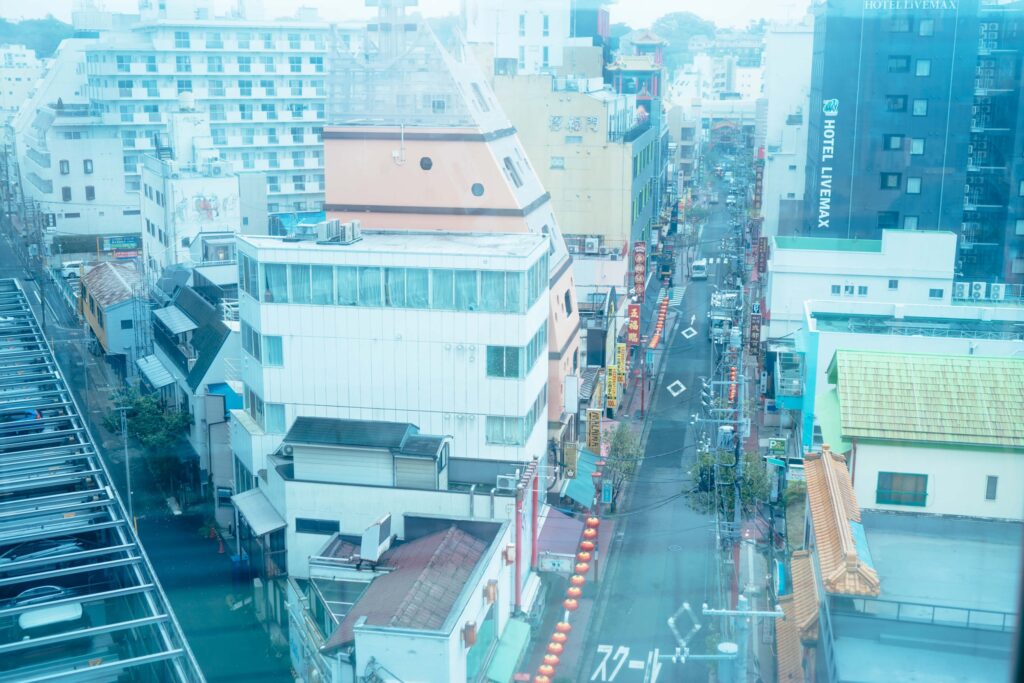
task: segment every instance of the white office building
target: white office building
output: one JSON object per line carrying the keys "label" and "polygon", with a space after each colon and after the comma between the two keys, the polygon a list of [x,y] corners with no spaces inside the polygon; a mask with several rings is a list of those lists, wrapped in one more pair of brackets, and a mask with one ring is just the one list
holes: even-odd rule
{"label": "white office building", "polygon": [[27,99],[36,83],[44,74],[45,61],[37,58],[33,50],[23,45],[0,44],[0,125],[13,117],[24,100]]}
{"label": "white office building", "polygon": [[517,0],[513,2],[497,3],[492,0],[465,0],[463,12],[465,36],[468,43],[489,43],[494,45],[495,72],[508,74],[513,73],[534,75],[540,73],[552,73],[562,67],[565,47],[574,44],[590,44],[589,39],[584,43],[571,39],[571,4],[569,0]]}
{"label": "white office building", "polygon": [[776,236],[772,241],[765,298],[766,314],[769,319],[767,338],[778,338],[790,335],[804,326],[804,303],[811,299],[841,299],[887,303],[920,304],[948,304],[952,301],[956,243],[956,235],[952,232],[885,230],[880,240],[785,236]]}
{"label": "white office building", "polygon": [[813,19],[809,15],[801,23],[772,25],[765,35],[765,65],[764,74],[767,109],[764,174],[762,195],[763,235],[770,236],[781,234],[792,234],[800,222],[804,192],[807,145],[807,132],[813,34]]}
{"label": "white office building", "polygon": [[[546,457],[547,416],[548,237],[534,234],[418,233],[368,233],[346,243],[269,237],[238,236],[242,354],[240,374],[246,409],[233,411],[232,442],[238,476],[259,472],[297,416],[409,422],[426,432],[454,437],[452,457],[521,462]],[[341,224],[350,239],[352,224]]]}

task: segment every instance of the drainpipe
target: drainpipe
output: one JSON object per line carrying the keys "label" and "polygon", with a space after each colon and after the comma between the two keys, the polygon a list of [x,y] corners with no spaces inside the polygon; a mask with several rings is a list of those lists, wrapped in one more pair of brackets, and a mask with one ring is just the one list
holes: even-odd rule
{"label": "drainpipe", "polygon": [[532,532],[531,557],[531,567],[534,571],[538,571],[538,528],[539,512],[538,508],[539,494],[539,472],[535,465],[532,480],[532,523],[531,528]]}
{"label": "drainpipe", "polygon": [[492,488],[490,492],[490,518],[493,519],[495,518],[496,504],[495,500],[496,488]]}
{"label": "drainpipe", "polygon": [[476,483],[470,486],[469,497],[469,516],[472,518],[474,515],[474,507]]}
{"label": "drainpipe", "polygon": [[516,493],[515,512],[515,543],[514,550],[515,554],[514,569],[515,594],[514,609],[515,613],[521,613],[521,595],[522,583],[521,578],[522,548],[522,520],[523,510],[524,486],[520,483],[517,487]]}

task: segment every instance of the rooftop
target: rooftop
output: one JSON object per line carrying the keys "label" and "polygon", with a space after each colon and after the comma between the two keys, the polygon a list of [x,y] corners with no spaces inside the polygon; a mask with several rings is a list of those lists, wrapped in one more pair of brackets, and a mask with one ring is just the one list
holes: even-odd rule
{"label": "rooftop", "polygon": [[838,350],[828,370],[829,382],[837,385],[842,439],[854,438],[988,448],[1024,450],[1024,420],[1020,420],[1024,397],[1024,358],[1010,358]]}
{"label": "rooftop", "polygon": [[83,282],[85,290],[89,293],[101,308],[106,308],[132,299],[135,293],[142,285],[141,275],[131,262],[102,262],[84,275]]}
{"label": "rooftop", "polygon": [[790,593],[779,596],[779,603],[785,614],[785,618],[776,622],[777,670],[777,680],[781,683],[804,681],[802,662],[802,642],[813,643],[818,640],[818,613],[819,605],[811,558],[807,551],[797,551],[791,558],[792,589]]}
{"label": "rooftop", "polygon": [[433,256],[446,255],[457,255],[479,257],[527,258],[543,247],[547,240],[545,235],[526,233],[495,233],[415,232],[397,231],[382,232],[362,231],[362,240],[346,245],[319,243],[311,240],[287,241],[280,237],[240,235],[240,240],[261,249],[287,251],[306,251],[359,253],[392,255],[396,253]]}
{"label": "rooftop", "polygon": [[298,417],[286,435],[284,442],[331,446],[347,446],[365,448],[390,449],[398,454],[413,457],[433,457],[437,455],[445,439],[443,436],[420,434],[418,426],[408,423],[358,420],[334,418]]}
{"label": "rooftop", "polygon": [[882,248],[882,240],[862,239],[852,239],[817,237],[798,236],[776,236],[774,240],[776,249],[812,250],[818,251],[876,252],[881,254]]}
{"label": "rooftop", "polygon": [[[389,568],[389,572],[378,575],[354,605],[327,641],[324,650],[333,650],[353,641],[355,623],[365,616],[367,625],[435,631],[443,627],[470,577],[488,548],[488,543],[453,525],[447,528],[397,546],[382,555],[377,566]],[[345,542],[332,549],[349,556],[354,546]]]}

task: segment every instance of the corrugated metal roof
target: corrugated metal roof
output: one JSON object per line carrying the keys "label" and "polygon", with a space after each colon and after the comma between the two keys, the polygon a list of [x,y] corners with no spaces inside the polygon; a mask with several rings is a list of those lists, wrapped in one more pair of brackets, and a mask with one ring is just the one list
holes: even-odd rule
{"label": "corrugated metal roof", "polygon": [[444,437],[428,435],[409,435],[405,440],[399,452],[400,455],[419,457],[436,457],[444,441]]}
{"label": "corrugated metal roof", "polygon": [[1024,450],[1024,358],[1006,358],[894,353],[840,350],[836,352],[829,369],[829,381],[838,387],[842,439],[854,438]]}
{"label": "corrugated metal roof", "polygon": [[327,445],[341,445],[372,448],[401,448],[406,436],[418,430],[415,426],[407,423],[308,417],[298,417],[285,437],[285,442]]}
{"label": "corrugated metal roof", "polygon": [[174,379],[170,372],[163,364],[156,355],[150,355],[136,360],[137,365],[151,386],[155,389],[160,389],[174,383]]}
{"label": "corrugated metal roof", "polygon": [[165,308],[157,309],[153,311],[154,316],[173,334],[179,334],[197,329],[196,323],[177,306],[172,305]]}
{"label": "corrugated metal roof", "polygon": [[261,536],[285,527],[287,523],[275,509],[261,489],[256,488],[234,495],[231,499],[256,536]]}
{"label": "corrugated metal roof", "polygon": [[141,286],[141,276],[132,263],[122,262],[102,262],[84,275],[83,282],[84,290],[91,295],[98,305],[104,309],[131,299]]}

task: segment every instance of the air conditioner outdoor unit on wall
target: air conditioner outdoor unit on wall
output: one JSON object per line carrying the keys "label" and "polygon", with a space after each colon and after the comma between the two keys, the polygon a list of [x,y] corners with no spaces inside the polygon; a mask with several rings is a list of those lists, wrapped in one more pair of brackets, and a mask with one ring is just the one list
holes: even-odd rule
{"label": "air conditioner outdoor unit on wall", "polygon": [[584,242],[584,252],[587,254],[597,254],[599,250],[600,240],[596,238],[586,238]]}
{"label": "air conditioner outdoor unit on wall", "polygon": [[969,298],[970,290],[969,283],[963,282],[955,282],[953,290],[953,299],[965,299]]}
{"label": "air conditioner outdoor unit on wall", "polygon": [[574,243],[569,242],[567,245],[568,250],[570,254],[577,254],[579,250],[577,245]]}
{"label": "air conditioner outdoor unit on wall", "polygon": [[989,286],[989,299],[995,301],[1002,301],[1005,297],[1005,289],[1006,285],[1001,283],[994,283]]}
{"label": "air conditioner outdoor unit on wall", "polygon": [[970,298],[975,299],[986,299],[986,291],[987,287],[985,282],[971,282]]}
{"label": "air conditioner outdoor unit on wall", "polygon": [[507,492],[515,491],[517,483],[517,477],[513,475],[498,475],[496,478],[496,483],[495,488],[500,491],[509,491]]}

